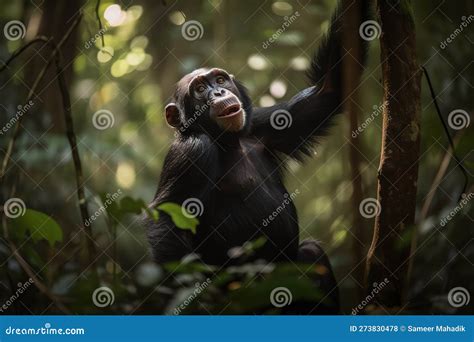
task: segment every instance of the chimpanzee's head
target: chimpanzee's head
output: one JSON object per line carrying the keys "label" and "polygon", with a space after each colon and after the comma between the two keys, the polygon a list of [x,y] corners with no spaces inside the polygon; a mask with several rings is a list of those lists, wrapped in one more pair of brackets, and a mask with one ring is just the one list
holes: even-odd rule
{"label": "chimpanzee's head", "polygon": [[198,132],[207,133],[218,136],[225,133],[238,134],[245,131],[250,121],[251,109],[251,102],[243,86],[229,74],[225,70],[216,68],[208,69],[202,68],[189,73],[179,81],[172,102],[166,106],[166,120],[169,125],[176,128],[183,133]]}

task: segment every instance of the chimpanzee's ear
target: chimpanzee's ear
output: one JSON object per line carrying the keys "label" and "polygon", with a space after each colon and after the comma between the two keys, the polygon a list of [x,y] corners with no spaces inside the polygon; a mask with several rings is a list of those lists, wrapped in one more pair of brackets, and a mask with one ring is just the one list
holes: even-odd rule
{"label": "chimpanzee's ear", "polygon": [[180,126],[180,115],[179,110],[175,103],[169,103],[165,108],[165,117],[167,122],[169,126],[176,128]]}

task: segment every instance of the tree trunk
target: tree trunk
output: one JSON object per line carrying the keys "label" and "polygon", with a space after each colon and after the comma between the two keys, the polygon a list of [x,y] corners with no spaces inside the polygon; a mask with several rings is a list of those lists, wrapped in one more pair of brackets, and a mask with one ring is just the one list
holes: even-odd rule
{"label": "tree trunk", "polygon": [[345,110],[349,116],[350,125],[349,136],[349,157],[351,173],[352,193],[351,202],[353,215],[352,216],[352,256],[354,269],[352,275],[356,282],[357,302],[362,299],[365,290],[363,286],[364,280],[365,253],[364,246],[365,241],[362,217],[359,212],[359,205],[363,199],[362,190],[362,181],[360,171],[360,156],[361,146],[359,136],[352,136],[352,132],[357,131],[358,123],[358,118],[360,115],[360,102],[359,89],[361,76],[363,70],[361,64],[363,54],[359,34],[359,27],[361,23],[361,12],[362,8],[361,1],[347,1],[343,1],[343,10],[344,16],[343,23],[344,27],[343,32],[343,47],[347,52],[343,58],[343,65]]}
{"label": "tree trunk", "polygon": [[[59,42],[76,17],[82,4],[82,0],[57,1],[53,0],[46,0],[37,3],[41,3],[41,19],[36,33],[40,36],[51,37],[57,43]],[[50,67],[41,83],[35,100],[43,104],[43,108],[51,115],[52,132],[59,133],[65,132],[65,128],[63,116],[61,99],[58,95],[58,85],[56,79],[56,70]],[[78,48],[84,49],[82,45],[78,44],[79,33],[79,29],[75,28],[70,38],[61,49],[62,63],[64,67],[64,76],[68,87],[71,83],[73,78],[73,62],[78,52]],[[45,60],[47,60],[51,53],[51,49],[48,47],[35,51],[36,57],[30,65],[30,75],[36,75],[38,70],[42,68]]]}
{"label": "tree trunk", "polygon": [[410,241],[407,230],[413,227],[415,214],[418,165],[420,142],[420,83],[422,74],[416,58],[415,29],[409,0],[394,1],[378,0],[377,8],[382,34],[380,38],[382,67],[382,76],[384,92],[383,131],[380,165],[378,172],[378,202],[380,206],[376,218],[372,243],[367,256],[367,289],[369,293],[373,292],[374,283],[380,284],[384,282],[384,286],[375,296],[376,300],[371,304],[378,304],[388,308],[402,306],[402,291],[406,275]]}

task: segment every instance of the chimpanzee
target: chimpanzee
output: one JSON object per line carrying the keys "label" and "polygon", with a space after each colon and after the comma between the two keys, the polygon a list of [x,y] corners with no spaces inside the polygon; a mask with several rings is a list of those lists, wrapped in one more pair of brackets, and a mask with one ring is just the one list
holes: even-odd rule
{"label": "chimpanzee", "polygon": [[244,86],[231,74],[220,68],[201,68],[186,75],[178,82],[172,101],[165,108],[166,122],[176,129],[176,137],[165,159],[156,196],[151,205],[155,207],[164,202],[173,202],[185,206],[191,202],[198,206],[197,211],[199,223],[196,233],[177,228],[168,214],[161,214],[158,221],[148,220],[148,234],[155,260],[160,263],[177,260],[190,253],[197,253],[204,263],[223,266],[232,263],[230,250],[263,236],[268,240],[256,253],[255,258],[262,259],[272,262],[299,262],[322,265],[327,271],[320,280],[321,287],[333,300],[338,308],[339,302],[337,285],[328,258],[316,241],[303,241],[300,246],[297,212],[283,183],[286,160],[293,158],[301,161],[312,152],[311,146],[327,132],[335,115],[342,111],[342,58],[344,54],[341,41],[342,26],[340,16],[336,10],[329,31],[313,60],[308,74],[312,86],[301,91],[288,101],[264,108],[254,108]]}

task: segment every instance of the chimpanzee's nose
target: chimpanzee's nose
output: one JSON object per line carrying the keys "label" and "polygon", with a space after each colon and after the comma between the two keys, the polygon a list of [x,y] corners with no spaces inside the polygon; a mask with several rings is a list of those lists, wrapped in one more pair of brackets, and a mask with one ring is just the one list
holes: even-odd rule
{"label": "chimpanzee's nose", "polygon": [[222,97],[222,96],[226,95],[226,89],[222,88],[218,88],[213,91],[214,95],[214,96],[218,97]]}

